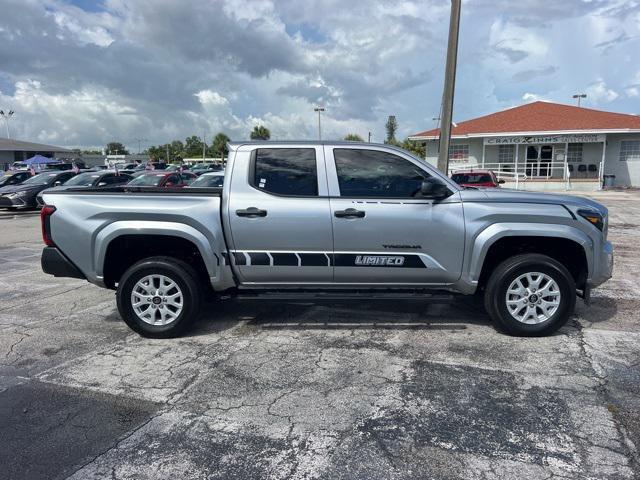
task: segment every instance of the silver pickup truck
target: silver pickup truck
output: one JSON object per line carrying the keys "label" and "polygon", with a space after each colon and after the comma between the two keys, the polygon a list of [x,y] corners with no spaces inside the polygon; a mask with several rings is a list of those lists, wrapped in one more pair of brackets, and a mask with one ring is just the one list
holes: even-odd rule
{"label": "silver pickup truck", "polygon": [[612,245],[607,240],[608,209],[585,198],[496,189],[463,189],[420,159],[403,150],[380,144],[328,142],[248,142],[231,144],[223,188],[187,188],[123,187],[45,192],[41,220],[45,247],[42,257],[42,269],[51,275],[83,278],[96,285],[117,290],[117,305],[122,318],[135,332],[152,337],[177,336],[196,319],[204,298],[327,299],[455,299],[457,294],[482,296],[487,312],[501,330],[514,335],[546,335],[561,327],[572,313],[577,295],[588,301],[590,289],[611,278],[613,263]]}

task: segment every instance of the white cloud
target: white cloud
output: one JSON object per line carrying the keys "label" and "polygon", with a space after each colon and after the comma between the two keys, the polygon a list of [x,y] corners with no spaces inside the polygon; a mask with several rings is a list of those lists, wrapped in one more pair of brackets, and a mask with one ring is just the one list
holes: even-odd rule
{"label": "white cloud", "polygon": [[607,86],[606,82],[602,79],[598,79],[597,81],[588,86],[586,90],[587,98],[590,102],[597,104],[602,103],[607,103],[615,100],[620,96],[617,92]]}

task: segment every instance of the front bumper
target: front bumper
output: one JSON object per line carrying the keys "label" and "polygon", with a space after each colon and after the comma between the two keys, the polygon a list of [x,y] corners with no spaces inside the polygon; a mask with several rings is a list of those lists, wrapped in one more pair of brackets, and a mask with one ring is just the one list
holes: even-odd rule
{"label": "front bumper", "polygon": [[42,252],[41,263],[42,268],[45,273],[58,277],[68,277],[73,278],[86,279],[83,273],[66,257],[62,254],[58,248],[54,247],[45,247]]}
{"label": "front bumper", "polygon": [[604,242],[600,251],[596,253],[595,258],[594,273],[587,285],[592,288],[600,285],[610,279],[613,273],[614,259],[613,246],[611,242]]}
{"label": "front bumper", "polygon": [[25,202],[23,197],[9,198],[7,196],[1,195],[0,198],[0,208],[23,207],[27,206],[26,202]]}

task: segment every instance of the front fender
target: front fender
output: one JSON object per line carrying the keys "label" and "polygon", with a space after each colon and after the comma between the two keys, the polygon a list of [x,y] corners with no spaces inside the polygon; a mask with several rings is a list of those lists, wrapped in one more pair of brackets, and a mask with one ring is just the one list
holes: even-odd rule
{"label": "front fender", "polygon": [[207,269],[211,281],[215,282],[220,275],[220,252],[214,252],[209,241],[205,235],[193,227],[182,223],[159,221],[130,220],[132,221],[119,221],[111,223],[97,233],[94,242],[93,269],[101,282],[104,277],[104,265],[107,249],[111,241],[124,235],[165,235],[179,237],[192,242],[198,249]]}
{"label": "front fender", "polygon": [[581,245],[584,250],[588,265],[588,273],[593,272],[594,248],[592,240],[582,231],[574,227],[560,224],[528,223],[497,223],[489,226],[480,232],[470,243],[463,271],[468,273],[460,280],[473,291],[477,286],[485,259],[489,248],[497,241],[505,237],[523,236],[536,237],[553,237],[571,240]]}

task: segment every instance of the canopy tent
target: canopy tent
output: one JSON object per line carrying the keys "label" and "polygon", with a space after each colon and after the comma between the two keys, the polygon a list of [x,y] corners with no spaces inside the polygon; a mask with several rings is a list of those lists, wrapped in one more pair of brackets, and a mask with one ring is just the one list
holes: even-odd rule
{"label": "canopy tent", "polygon": [[36,155],[23,162],[29,167],[34,166],[47,164],[54,163],[59,163],[59,161],[55,159],[42,156],[43,155]]}

